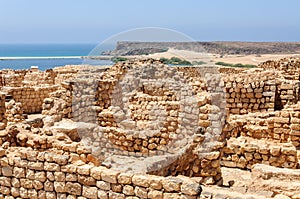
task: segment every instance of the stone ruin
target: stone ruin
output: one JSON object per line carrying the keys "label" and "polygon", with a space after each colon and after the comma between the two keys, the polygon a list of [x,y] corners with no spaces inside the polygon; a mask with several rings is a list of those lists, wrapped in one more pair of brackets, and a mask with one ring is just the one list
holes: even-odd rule
{"label": "stone ruin", "polygon": [[[299,59],[293,58],[266,62],[253,69],[218,68],[210,66],[180,67],[168,66],[154,59],[134,60],[118,63],[111,67],[71,66],[59,67],[45,72],[26,70],[19,71],[7,70],[0,71],[0,194],[0,198],[177,198],[297,198],[300,194],[299,167],[300,107],[299,97],[300,90]],[[251,178],[244,187],[236,186],[232,181],[226,182],[225,168],[231,171],[251,171]],[[291,179],[295,181],[291,186]],[[279,183],[275,185],[270,182]]]}

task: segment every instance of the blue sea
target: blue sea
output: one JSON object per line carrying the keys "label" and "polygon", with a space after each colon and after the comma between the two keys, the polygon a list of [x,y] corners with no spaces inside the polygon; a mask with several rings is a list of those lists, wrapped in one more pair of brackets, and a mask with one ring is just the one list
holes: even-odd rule
{"label": "blue sea", "polygon": [[113,63],[109,60],[85,60],[80,57],[84,56],[88,56],[92,50],[96,47],[96,44],[0,44],[0,69],[30,69],[31,66],[38,66],[40,70],[44,70],[56,67],[56,66],[73,65],[79,65],[83,63],[87,63],[91,65],[110,65]]}

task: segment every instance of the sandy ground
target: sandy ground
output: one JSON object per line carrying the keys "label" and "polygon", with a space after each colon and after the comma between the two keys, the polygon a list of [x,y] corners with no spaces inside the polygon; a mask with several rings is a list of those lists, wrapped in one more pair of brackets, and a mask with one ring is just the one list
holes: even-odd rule
{"label": "sandy ground", "polygon": [[[201,53],[185,50],[169,49],[167,52],[151,54],[152,55],[142,55],[137,57],[142,58],[152,58],[159,59],[163,57],[165,58],[178,57],[187,60],[191,62],[196,61],[203,61],[207,63],[214,62],[222,62],[236,64],[236,63],[249,64],[257,65],[257,64],[270,60],[277,60],[281,59],[285,57],[300,57],[300,54],[273,54],[253,55],[225,55],[221,57],[221,55],[217,54]],[[130,58],[133,56],[128,56],[126,57]]]}
{"label": "sandy ground", "polygon": [[243,56],[239,55],[226,55],[221,58],[220,55],[214,55],[215,59],[214,57],[215,62],[219,62],[232,63],[252,64],[256,65],[263,62],[270,60],[278,60],[287,57],[300,57],[300,54],[265,54],[263,55],[258,56],[256,55],[247,55]]}
{"label": "sandy ground", "polygon": [[170,48],[167,52],[150,54],[150,55],[131,56],[125,56],[129,58],[135,57],[142,58],[155,58],[153,59],[167,58],[169,59],[173,57],[177,57],[182,59],[187,60],[191,62],[196,61],[200,61],[209,62],[213,61],[214,57],[214,55],[207,53],[201,53],[192,51],[184,50],[179,50]]}

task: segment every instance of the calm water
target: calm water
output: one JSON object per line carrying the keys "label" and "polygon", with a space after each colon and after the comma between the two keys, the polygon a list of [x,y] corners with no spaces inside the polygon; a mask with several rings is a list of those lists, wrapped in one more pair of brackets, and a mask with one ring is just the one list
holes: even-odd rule
{"label": "calm water", "polygon": [[[39,66],[40,71],[58,66],[71,65],[77,65],[81,64],[85,61],[79,57],[83,56],[87,56],[92,50],[97,45],[93,44],[0,44],[0,69],[28,69],[32,66]],[[113,63],[108,60],[97,60],[87,62],[91,65],[109,65]],[[6,58],[9,57],[9,59]]]}

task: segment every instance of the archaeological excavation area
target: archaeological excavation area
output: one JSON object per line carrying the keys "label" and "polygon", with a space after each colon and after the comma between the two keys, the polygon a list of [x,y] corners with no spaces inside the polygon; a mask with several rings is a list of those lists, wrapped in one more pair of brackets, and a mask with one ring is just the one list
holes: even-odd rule
{"label": "archaeological excavation area", "polygon": [[300,197],[300,58],[286,58],[280,60],[261,63],[258,67],[250,69],[204,65],[194,66],[169,66],[156,59],[129,60],[110,66],[65,66],[43,71],[35,70],[0,70],[0,199],[20,198],[61,199],[89,198],[112,199],[138,198],[169,199],[177,198],[184,199],[259,198],[296,199]]}

